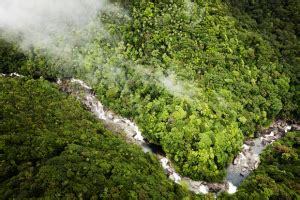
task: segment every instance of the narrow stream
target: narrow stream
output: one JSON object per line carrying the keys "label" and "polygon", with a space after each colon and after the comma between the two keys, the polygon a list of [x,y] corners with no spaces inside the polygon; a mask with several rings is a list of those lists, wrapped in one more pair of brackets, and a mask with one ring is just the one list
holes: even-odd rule
{"label": "narrow stream", "polygon": [[64,91],[74,95],[78,98],[101,120],[106,124],[110,124],[109,129],[118,132],[125,132],[125,136],[127,140],[140,146],[145,153],[150,152],[154,153],[159,159],[163,168],[170,179],[177,183],[184,182],[187,184],[190,190],[196,193],[201,193],[205,194],[209,192],[212,192],[216,194],[223,191],[230,193],[235,193],[240,184],[252,171],[258,167],[260,161],[259,158],[259,154],[265,149],[267,145],[271,143],[285,135],[287,131],[292,128],[283,121],[277,121],[269,128],[264,131],[261,137],[246,141],[243,145],[241,151],[227,169],[227,176],[223,182],[219,183],[209,183],[202,181],[194,181],[187,177],[183,177],[176,172],[169,159],[168,159],[160,146],[148,143],[143,136],[137,125],[133,122],[125,118],[121,117],[109,110],[106,110],[102,104],[98,101],[91,88],[82,81],[77,79],[69,79],[71,80],[58,81],[58,83]]}
{"label": "narrow stream", "polygon": [[258,138],[252,139],[245,142],[242,147],[241,152],[237,155],[232,164],[230,164],[227,170],[227,175],[226,180],[229,181],[236,186],[239,186],[244,179],[255,169],[257,168],[260,162],[259,156],[262,152],[267,146],[285,135],[288,131],[292,129],[292,126],[290,126],[283,121],[279,120],[274,123],[268,129],[264,130],[263,134]]}
{"label": "narrow stream", "polygon": [[[184,182],[188,185],[190,191],[192,191],[198,194],[201,193],[205,194],[209,192],[212,192],[216,194],[223,191],[230,193],[235,193],[238,187],[241,183],[252,171],[258,167],[260,161],[259,158],[259,154],[270,144],[276,140],[284,136],[289,130],[294,129],[299,130],[300,126],[296,125],[289,125],[283,121],[279,120],[272,124],[271,127],[263,131],[260,137],[246,141],[242,146],[241,151],[227,169],[227,176],[223,182],[219,183],[209,183],[202,181],[194,181],[187,177],[180,176],[175,170],[170,161],[166,156],[161,147],[157,145],[149,143],[143,136],[137,125],[133,122],[116,114],[110,110],[106,109],[96,97],[91,87],[90,87],[82,81],[77,79],[70,79],[58,80],[57,83],[63,91],[75,96],[83,103],[96,115],[98,119],[102,120],[106,127],[113,132],[123,133],[128,142],[136,144],[141,147],[145,153],[151,152],[157,156],[163,168],[170,179],[177,183]],[[13,73],[8,75],[0,74],[0,76],[10,76],[23,77],[17,73]]]}

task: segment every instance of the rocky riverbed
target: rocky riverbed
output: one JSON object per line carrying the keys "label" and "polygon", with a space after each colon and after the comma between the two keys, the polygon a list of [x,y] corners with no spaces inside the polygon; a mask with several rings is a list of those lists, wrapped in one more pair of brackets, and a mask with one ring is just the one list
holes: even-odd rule
{"label": "rocky riverbed", "polygon": [[151,152],[155,154],[160,161],[163,168],[170,179],[177,183],[185,182],[189,189],[190,190],[196,193],[201,193],[205,194],[211,192],[216,194],[223,191],[230,193],[236,192],[237,188],[240,184],[253,170],[257,168],[260,162],[259,155],[269,144],[282,137],[290,130],[300,130],[300,126],[296,125],[289,125],[285,122],[281,120],[275,121],[269,128],[262,131],[257,138],[247,140],[243,145],[241,151],[227,169],[227,176],[223,182],[219,183],[209,183],[202,181],[194,181],[187,177],[180,176],[172,165],[171,161],[166,156],[162,149],[157,145],[148,143],[135,123],[128,119],[124,118],[105,108],[96,97],[91,87],[90,87],[82,81],[77,79],[70,79],[56,82],[60,85],[62,90],[77,97],[82,102],[101,120],[103,121],[107,128],[115,132],[124,133],[125,138],[130,142],[139,145],[145,153]]}
{"label": "rocky riverbed", "polygon": [[281,120],[277,120],[267,129],[260,132],[259,137],[254,139],[246,140],[242,147],[241,152],[237,155],[232,164],[228,167],[226,180],[232,182],[235,186],[239,186],[243,179],[248,176],[251,172],[257,168],[260,162],[259,156],[266,147],[268,145],[272,143],[278,139],[282,137],[290,130],[294,127],[299,127],[296,125],[289,126],[286,122]]}
{"label": "rocky riverbed", "polygon": [[[57,83],[61,89],[63,91],[78,98],[88,109],[96,115],[98,119],[102,120],[106,127],[112,131],[118,133],[123,134],[128,142],[133,143],[141,147],[145,153],[150,152],[156,154],[163,168],[170,179],[177,183],[185,183],[192,192],[205,194],[209,192],[217,194],[223,191],[230,193],[236,192],[237,188],[240,184],[251,172],[257,168],[260,162],[259,155],[267,146],[285,135],[290,130],[296,130],[300,131],[300,126],[296,124],[292,124],[290,125],[280,119],[276,121],[267,129],[265,129],[259,133],[257,138],[247,140],[241,148],[241,152],[236,157],[227,169],[227,176],[223,182],[219,183],[209,183],[202,181],[194,181],[187,177],[180,176],[172,165],[171,161],[168,159],[160,146],[154,144],[148,143],[135,123],[128,119],[124,118],[105,108],[96,97],[91,87],[90,87],[81,80],[72,78],[70,79],[58,80]],[[10,74],[0,74],[0,76],[5,76],[24,77],[16,73]]]}
{"label": "rocky riverbed", "polygon": [[[142,135],[141,132],[136,124],[128,119],[122,117],[105,108],[101,103],[96,97],[91,87],[90,87],[82,81],[77,79],[71,79],[67,80],[58,80],[57,82],[60,87],[63,91],[75,96],[82,102],[105,124],[107,128],[115,132],[123,134],[128,142],[136,144],[140,146],[143,150],[146,153],[150,152],[156,154],[160,161],[163,168],[170,179],[179,184],[182,181],[186,182],[190,190],[196,193],[208,193],[211,187],[219,188],[218,183],[214,184],[217,186],[209,185],[202,181],[193,181],[187,177],[183,177],[178,174],[175,169],[172,165],[170,161],[160,147],[156,145],[148,143]],[[221,190],[226,190],[225,187]]]}

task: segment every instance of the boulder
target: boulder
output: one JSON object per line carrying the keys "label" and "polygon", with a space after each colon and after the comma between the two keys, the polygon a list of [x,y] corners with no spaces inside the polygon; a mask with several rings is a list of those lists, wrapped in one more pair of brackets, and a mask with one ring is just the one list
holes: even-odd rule
{"label": "boulder", "polygon": [[238,159],[239,161],[238,157],[236,157],[233,162],[233,165],[237,165],[238,163]]}
{"label": "boulder", "polygon": [[249,169],[247,167],[243,167],[241,171],[241,172],[245,172]]}
{"label": "boulder", "polygon": [[291,126],[291,130],[294,131],[300,131],[300,125],[294,124]]}
{"label": "boulder", "polygon": [[262,145],[264,145],[264,146],[268,144],[268,141],[266,139],[262,139],[262,143],[261,141]]}
{"label": "boulder", "polygon": [[269,141],[273,141],[277,139],[276,138],[275,136],[268,135],[270,136],[267,136],[267,140]]}
{"label": "boulder", "polygon": [[284,128],[278,128],[278,134],[282,135],[281,136],[285,135],[286,132]]}
{"label": "boulder", "polygon": [[254,165],[254,169],[257,169],[259,165],[259,161],[256,161]]}
{"label": "boulder", "polygon": [[251,141],[250,144],[250,146],[255,146],[255,142],[253,141]]}
{"label": "boulder", "polygon": [[226,189],[226,184],[224,183],[211,183],[213,184],[209,184],[207,185],[209,189],[209,191],[216,193],[220,191],[225,191]]}
{"label": "boulder", "polygon": [[282,128],[283,128],[288,125],[287,124],[287,123],[281,120],[277,120],[275,123],[274,125],[273,123],[273,127]]}
{"label": "boulder", "polygon": [[240,172],[240,176],[244,176],[243,177],[247,176],[248,172],[247,174],[247,171],[243,172]]}
{"label": "boulder", "polygon": [[269,129],[265,129],[261,131],[259,135],[260,136],[268,135],[270,132],[270,130]]}
{"label": "boulder", "polygon": [[244,142],[245,144],[250,146],[252,141],[251,140],[247,140]]}

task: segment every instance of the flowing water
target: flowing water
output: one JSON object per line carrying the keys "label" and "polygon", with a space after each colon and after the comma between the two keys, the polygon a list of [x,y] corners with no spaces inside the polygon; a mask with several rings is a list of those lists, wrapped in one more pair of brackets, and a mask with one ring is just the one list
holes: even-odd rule
{"label": "flowing water", "polygon": [[[137,125],[128,119],[119,116],[111,111],[105,109],[101,103],[93,93],[92,89],[82,81],[77,79],[72,79],[68,82],[75,84],[72,86],[65,81],[63,84],[62,80],[58,82],[61,86],[63,90],[68,92],[76,96],[101,120],[102,120],[107,124],[113,125],[113,131],[124,132],[127,140],[140,146],[145,153],[150,152],[156,154],[160,160],[161,164],[169,178],[178,184],[182,181],[186,183],[191,191],[198,193],[205,193],[212,192],[217,193],[222,191],[226,191],[229,193],[234,193],[244,178],[248,176],[250,172],[257,168],[259,164],[259,155],[266,147],[269,144],[283,136],[291,127],[286,124],[284,124],[279,127],[277,122],[268,129],[267,133],[260,137],[246,142],[242,147],[241,153],[237,156],[232,164],[231,163],[227,170],[227,176],[223,182],[219,183],[209,183],[202,181],[194,181],[187,177],[183,177],[176,172],[170,160],[166,156],[161,147],[157,145],[148,143],[143,136]],[[73,86],[77,85],[77,88]]]}
{"label": "flowing water", "polygon": [[264,131],[268,133],[260,137],[247,141],[247,144],[243,144],[241,152],[237,156],[234,160],[232,164],[228,167],[226,180],[230,182],[236,186],[239,186],[244,179],[255,169],[258,167],[260,161],[259,156],[262,152],[267,146],[283,136],[292,128],[282,121],[278,121],[269,128]]}
{"label": "flowing water", "polygon": [[[117,115],[113,112],[104,108],[104,107],[94,94],[91,87],[90,87],[82,81],[77,79],[70,79],[71,86],[67,81],[58,81],[58,83],[62,88],[65,91],[75,95],[79,99],[101,120],[106,124],[110,124],[110,129],[119,132],[124,132],[127,140],[140,146],[145,153],[151,152],[157,155],[163,168],[170,179],[177,183],[185,182],[189,189],[190,190],[196,193],[201,193],[205,194],[209,192],[219,193],[220,192],[225,191],[229,193],[235,193],[240,184],[252,171],[258,167],[260,161],[259,158],[259,154],[265,149],[267,145],[282,137],[291,127],[282,121],[278,121],[272,125],[269,129],[266,129],[264,134],[260,137],[248,141],[242,146],[242,150],[230,165],[227,170],[227,176],[223,182],[219,183],[209,183],[202,181],[194,181],[187,177],[184,177],[178,174],[172,165],[171,161],[168,159],[160,146],[150,143],[143,137],[141,132],[136,124],[130,120]],[[73,86],[77,84],[77,88]]]}
{"label": "flowing water", "polygon": [[[143,136],[137,125],[130,120],[122,117],[107,109],[105,109],[101,102],[97,99],[91,87],[90,87],[81,80],[72,78],[72,79],[57,80],[57,83],[63,91],[75,96],[83,103],[96,115],[98,119],[102,120],[107,127],[114,132],[124,133],[126,139],[130,142],[140,146],[145,153],[150,152],[156,154],[163,168],[170,179],[177,183],[185,182],[189,189],[190,190],[196,193],[201,193],[205,194],[211,192],[218,193],[224,191],[231,193],[236,192],[237,188],[240,184],[252,171],[258,167],[260,161],[259,158],[259,154],[265,149],[267,145],[284,136],[287,131],[291,129],[291,126],[280,120],[275,122],[270,128],[266,129],[261,137],[249,140],[242,146],[241,151],[227,169],[227,176],[223,182],[219,183],[209,183],[202,181],[194,181],[187,177],[183,177],[176,172],[170,160],[166,156],[162,148],[158,145],[149,143]],[[17,73],[13,73],[8,75],[0,74],[0,76],[10,76],[23,77]]]}

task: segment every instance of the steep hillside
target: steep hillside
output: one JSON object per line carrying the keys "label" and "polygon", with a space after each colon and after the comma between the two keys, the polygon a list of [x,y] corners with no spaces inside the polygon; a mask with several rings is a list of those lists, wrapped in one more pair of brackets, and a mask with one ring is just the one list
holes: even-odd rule
{"label": "steep hillside", "polygon": [[[103,11],[96,20],[91,23],[85,31],[73,31],[76,39],[90,32],[91,38],[81,43],[80,39],[71,49],[62,38],[58,42],[60,47],[72,53],[70,58],[52,56],[50,47],[38,48],[33,47],[23,55],[18,46],[2,41],[0,53],[3,57],[0,70],[7,72],[18,71],[24,74],[35,76],[54,77],[76,76],[88,81],[104,104],[121,115],[132,118],[139,126],[147,139],[162,146],[167,155],[172,159],[181,173],[194,179],[211,181],[220,180],[224,177],[226,167],[240,149],[244,137],[254,136],[255,131],[270,124],[277,116],[293,119],[299,118],[299,75],[299,58],[298,19],[297,5],[292,1],[279,2],[271,6],[264,1],[257,3],[245,1],[238,3],[234,1],[212,1],[196,0],[154,1],[146,0],[142,1],[116,1],[118,6],[112,11]],[[101,30],[97,28],[99,24],[103,26]]]}
{"label": "steep hillside", "polygon": [[45,198],[50,199],[149,199],[177,199],[188,198],[195,199],[199,198],[188,192],[178,185],[168,180],[155,156],[143,153],[137,146],[125,143],[121,138],[104,129],[102,124],[96,120],[89,112],[82,108],[79,101],[60,92],[56,86],[44,80],[33,80],[22,78],[6,78],[0,77],[0,152],[1,157],[0,170],[0,193],[1,199]]}

